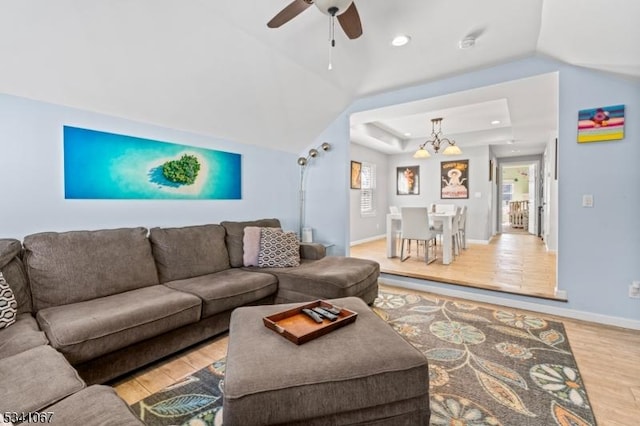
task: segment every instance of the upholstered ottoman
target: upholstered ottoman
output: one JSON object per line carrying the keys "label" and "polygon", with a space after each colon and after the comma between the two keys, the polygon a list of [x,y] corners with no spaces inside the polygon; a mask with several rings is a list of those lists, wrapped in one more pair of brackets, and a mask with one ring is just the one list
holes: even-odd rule
{"label": "upholstered ottoman", "polygon": [[286,424],[291,425],[340,425],[364,424],[387,425],[427,425],[430,414],[428,391],[428,368],[426,358],[369,309],[360,298],[348,297],[329,301],[334,305],[358,312],[357,321],[299,346],[263,326],[262,317],[300,305],[292,304],[238,308],[232,313],[227,360],[223,409],[223,422],[225,426]]}

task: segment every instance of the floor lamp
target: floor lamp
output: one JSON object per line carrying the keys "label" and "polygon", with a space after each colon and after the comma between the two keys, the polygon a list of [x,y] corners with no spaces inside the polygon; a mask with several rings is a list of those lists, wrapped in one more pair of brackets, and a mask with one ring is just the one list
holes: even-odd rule
{"label": "floor lamp", "polygon": [[304,241],[311,238],[303,238],[303,233],[305,214],[305,191],[304,187],[305,181],[305,172],[307,167],[312,159],[318,156],[320,151],[329,151],[331,147],[330,143],[324,142],[317,148],[310,149],[308,155],[305,157],[299,157],[297,162],[300,167],[299,197],[299,240],[306,242],[311,242],[309,241]]}

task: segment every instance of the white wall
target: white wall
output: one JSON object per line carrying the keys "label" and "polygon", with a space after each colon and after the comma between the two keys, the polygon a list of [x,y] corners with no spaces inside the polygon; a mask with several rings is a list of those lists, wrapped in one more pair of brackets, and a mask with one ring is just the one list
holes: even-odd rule
{"label": "white wall", "polygon": [[350,146],[351,152],[351,160],[363,163],[371,163],[376,165],[377,182],[375,203],[376,207],[376,216],[361,217],[360,212],[360,191],[355,189],[349,190],[350,200],[350,241],[355,242],[369,239],[384,234],[386,226],[386,215],[389,211],[388,195],[389,191],[388,166],[389,156],[383,153],[378,152],[357,144],[352,143]]}
{"label": "white wall", "polygon": [[[344,243],[336,245],[346,248],[350,239],[349,224],[349,114],[480,87],[551,72],[559,72],[559,164],[560,174],[558,184],[558,288],[568,292],[568,303],[536,300],[535,304],[561,306],[566,309],[640,322],[640,300],[627,298],[628,287],[632,280],[640,280],[640,221],[635,219],[640,208],[640,192],[637,188],[640,178],[640,168],[636,166],[640,153],[640,82],[568,65],[544,57],[533,57],[429,83],[370,96],[355,102],[322,133],[314,145],[326,139],[336,146],[335,162],[322,172],[323,182],[322,195],[315,198],[310,205],[327,237]],[[626,104],[625,140],[587,144],[577,144],[577,114],[580,109],[617,104]],[[582,194],[594,194],[594,207],[589,209],[581,207]],[[513,299],[530,300],[523,296],[504,296]]]}
{"label": "white wall", "polygon": [[[139,226],[179,226],[191,224],[217,223],[223,220],[237,220],[276,217],[280,219],[286,229],[297,230],[297,198],[298,168],[295,155],[278,151],[263,149],[219,139],[150,125],[60,106],[0,94],[0,180],[2,187],[0,202],[0,238],[20,238],[35,232]],[[68,125],[169,142],[239,153],[242,157],[242,200],[64,200],[64,190],[62,125]]]}
{"label": "white wall", "polygon": [[[390,156],[388,176],[389,184],[389,203],[398,207],[409,206],[427,206],[433,203],[455,204],[459,206],[466,205],[468,209],[467,218],[467,236],[468,240],[487,241],[491,238],[491,184],[488,179],[489,167],[489,147],[484,147],[463,148],[463,154],[458,156],[433,155],[426,159],[414,159],[411,153]],[[441,175],[440,165],[442,161],[453,161],[456,160],[469,160],[469,199],[440,199]],[[396,195],[396,167],[420,166],[420,195]]]}

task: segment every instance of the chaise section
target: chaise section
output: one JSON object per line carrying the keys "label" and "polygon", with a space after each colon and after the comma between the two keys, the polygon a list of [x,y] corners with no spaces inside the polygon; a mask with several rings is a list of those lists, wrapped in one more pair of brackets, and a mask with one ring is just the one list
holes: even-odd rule
{"label": "chaise section", "polygon": [[261,271],[271,273],[278,278],[278,292],[276,298],[276,303],[302,302],[317,299],[325,299],[354,296],[359,297],[369,304],[373,303],[378,292],[379,264],[365,259],[329,256],[315,261],[303,260],[298,268],[275,268],[261,269]]}
{"label": "chaise section", "polygon": [[43,309],[37,313],[37,319],[52,345],[64,354],[72,364],[77,364],[138,342],[198,321],[201,313],[201,301],[198,297],[171,289],[161,285],[156,285],[110,296],[77,303]]}
{"label": "chaise section", "polygon": [[277,292],[278,280],[271,274],[249,272],[239,269],[229,269],[224,271],[188,279],[169,282],[164,285],[173,289],[189,293],[197,296],[203,300],[202,317],[205,318],[245,305],[274,302],[272,296]]}
{"label": "chaise section", "polygon": [[64,356],[48,345],[43,345],[4,359],[0,360],[0,412],[31,412],[38,411],[84,388],[85,384],[74,369],[69,365]]}

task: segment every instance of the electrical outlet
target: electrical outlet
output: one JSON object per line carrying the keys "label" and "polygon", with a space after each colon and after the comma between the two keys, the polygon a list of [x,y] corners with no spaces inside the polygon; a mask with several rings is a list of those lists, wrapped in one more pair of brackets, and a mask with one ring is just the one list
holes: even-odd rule
{"label": "electrical outlet", "polygon": [[640,299],[640,281],[633,281],[631,285],[629,287],[629,297],[632,298]]}

